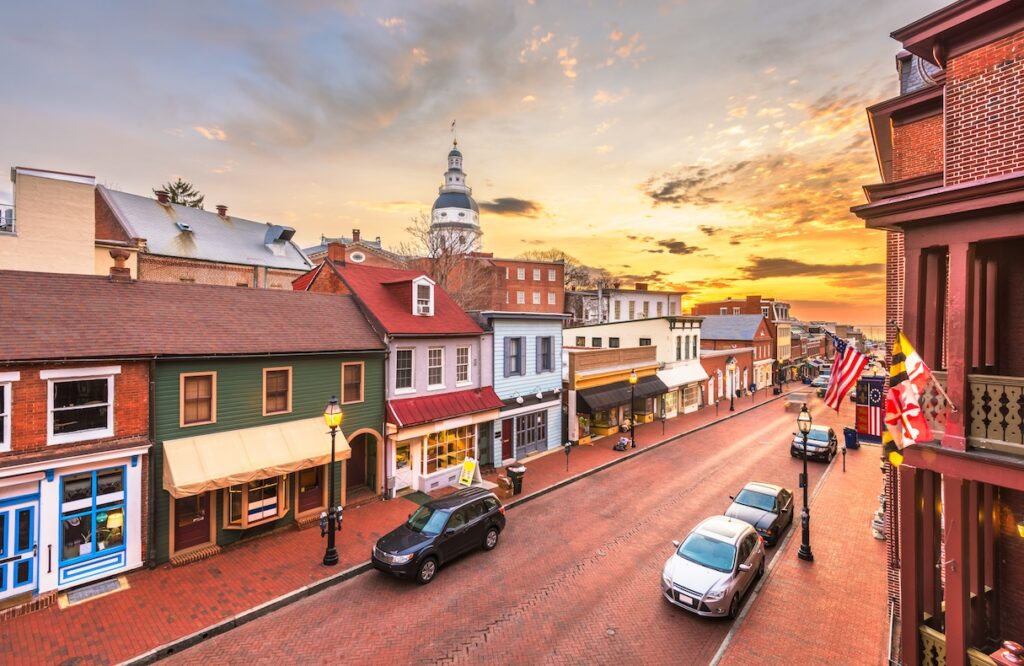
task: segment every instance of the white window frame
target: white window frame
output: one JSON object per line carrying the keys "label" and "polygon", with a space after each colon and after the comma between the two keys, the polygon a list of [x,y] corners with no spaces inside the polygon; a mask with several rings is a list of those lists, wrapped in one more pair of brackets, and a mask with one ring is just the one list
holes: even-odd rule
{"label": "white window frame", "polygon": [[[412,285],[412,314],[418,316],[433,316],[435,304],[434,293],[434,283],[426,277],[421,277],[413,280]],[[429,291],[425,304],[420,302],[419,293],[419,287],[426,286]]]}
{"label": "white window frame", "polygon": [[552,282],[556,281],[556,270],[554,269],[548,269],[548,281]]}
{"label": "white window frame", "polygon": [[525,267],[521,267],[517,268],[517,279],[520,280],[525,280]]}
{"label": "white window frame", "polygon": [[[395,365],[395,394],[415,392],[416,388],[415,377],[416,356],[415,352],[415,348],[410,347],[396,348]],[[410,361],[410,385],[407,387],[398,387],[397,383],[398,377],[398,352],[404,352],[409,351]]]}
{"label": "white window frame", "polygon": [[516,299],[516,304],[521,305],[525,305],[525,291],[518,289]]}
{"label": "white window frame", "polygon": [[541,293],[538,291],[534,291],[532,294],[532,305],[541,305]]}
{"label": "white window frame", "polygon": [[[445,387],[445,347],[430,347],[427,351],[427,390],[440,389]],[[440,370],[440,383],[430,383],[430,377],[431,371],[434,367],[431,362],[431,356],[432,352],[440,352],[440,365],[436,367]]]}
{"label": "white window frame", "polygon": [[0,415],[3,419],[3,424],[0,428],[0,452],[7,452],[11,450],[11,419],[13,383],[20,380],[20,372],[7,372],[5,373],[0,373],[0,388],[3,388],[3,399],[0,403]]}
{"label": "white window frame", "polygon": [[532,272],[534,282],[535,281],[540,281],[541,279],[541,269],[537,268],[534,268]]}
{"label": "white window frame", "polygon": [[724,315],[728,314],[728,308],[726,307],[720,307],[720,315]]}
{"label": "white window frame", "polygon": [[[470,346],[458,346],[456,349],[456,386],[462,386],[472,383],[472,355]],[[460,373],[460,368],[462,365],[459,360],[460,352],[465,352],[465,379],[459,379]]]}
{"label": "white window frame", "polygon": [[552,306],[557,304],[557,301],[555,292],[548,292],[547,304]]}
{"label": "white window frame", "polygon": [[[114,437],[115,388],[114,376],[121,374],[121,366],[104,366],[102,367],[45,370],[40,371],[40,380],[47,380],[47,445],[58,445]],[[106,379],[108,396],[107,401],[107,427],[71,433],[61,434],[53,434],[53,391],[55,382],[93,380],[96,379]]]}

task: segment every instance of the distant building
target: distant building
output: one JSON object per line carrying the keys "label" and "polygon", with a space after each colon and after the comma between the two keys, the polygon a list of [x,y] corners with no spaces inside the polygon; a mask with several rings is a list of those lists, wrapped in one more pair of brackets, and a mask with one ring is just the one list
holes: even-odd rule
{"label": "distant building", "polygon": [[[709,315],[704,317],[702,324],[702,357],[713,357],[708,351],[750,350],[749,362],[743,363],[743,356],[736,356],[738,362],[727,369],[724,387],[721,382],[714,393],[716,397],[727,396],[739,390],[744,392],[766,388],[773,383],[772,370],[774,360],[772,356],[772,340],[767,321],[761,314]],[[709,374],[718,368],[709,369],[709,364],[703,364]]]}
{"label": "distant building", "polygon": [[791,317],[789,303],[755,295],[741,299],[727,299],[696,304],[693,309],[694,314],[703,315],[732,315],[741,314],[748,315],[760,313],[766,320],[774,344],[773,354],[776,364],[773,373],[773,381],[792,380],[799,376],[799,364],[792,362]]}
{"label": "distant building", "polygon": [[610,323],[668,316],[676,316],[682,314],[682,292],[649,290],[647,283],[637,282],[631,290],[616,287],[592,290],[578,290],[566,292],[566,308],[573,316],[573,324],[589,324]]}
{"label": "distant building", "polygon": [[435,230],[454,239],[451,245],[460,248],[464,251],[477,252],[482,249],[482,232],[479,219],[479,208],[472,196],[472,189],[468,186],[463,168],[463,155],[454,141],[452,148],[448,155],[448,168],[444,175],[444,183],[439,189],[439,196],[432,205],[431,226]]}
{"label": "distant building", "polygon": [[363,239],[359,229],[353,229],[350,237],[331,237],[321,236],[320,244],[302,250],[306,256],[314,265],[319,263],[327,256],[329,244],[337,244],[343,247],[345,260],[350,263],[397,268],[405,268],[406,258],[396,253],[384,249],[379,236],[373,240]]}

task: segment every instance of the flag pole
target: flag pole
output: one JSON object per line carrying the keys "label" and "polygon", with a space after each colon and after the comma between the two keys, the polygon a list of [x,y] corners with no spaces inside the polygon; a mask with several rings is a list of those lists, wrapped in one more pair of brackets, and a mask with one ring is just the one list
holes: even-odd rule
{"label": "flag pole", "polygon": [[[955,403],[951,400],[945,390],[935,378],[933,373],[929,373],[929,378],[938,392],[946,401],[952,412],[956,413],[960,410]],[[901,329],[895,320],[890,320],[890,324],[895,328],[897,335],[897,340],[902,331]]]}

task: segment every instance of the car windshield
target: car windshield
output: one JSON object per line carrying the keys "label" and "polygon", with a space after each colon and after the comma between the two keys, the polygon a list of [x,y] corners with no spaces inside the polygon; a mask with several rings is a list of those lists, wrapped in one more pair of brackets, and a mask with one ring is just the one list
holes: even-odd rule
{"label": "car windshield", "polygon": [[766,494],[744,489],[735,497],[735,503],[767,511],[774,511],[775,497]]}
{"label": "car windshield", "polygon": [[706,567],[724,572],[731,572],[736,550],[733,545],[716,540],[694,532],[683,543],[676,552],[680,557]]}
{"label": "car windshield", "polygon": [[811,430],[808,436],[809,439],[826,442],[829,440],[828,431],[822,430]]}
{"label": "car windshield", "polygon": [[407,521],[406,526],[413,531],[432,536],[439,534],[446,523],[450,514],[450,511],[437,510],[425,505],[419,508]]}

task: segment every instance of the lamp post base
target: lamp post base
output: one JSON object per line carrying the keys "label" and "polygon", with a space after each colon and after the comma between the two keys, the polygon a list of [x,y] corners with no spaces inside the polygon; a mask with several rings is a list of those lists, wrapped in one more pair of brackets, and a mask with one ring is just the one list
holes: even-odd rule
{"label": "lamp post base", "polygon": [[323,565],[328,566],[333,566],[338,564],[339,560],[339,556],[337,550],[333,547],[329,547],[325,553],[323,560]]}
{"label": "lamp post base", "polygon": [[801,545],[798,554],[799,559],[806,561],[813,561],[814,557],[809,545]]}

